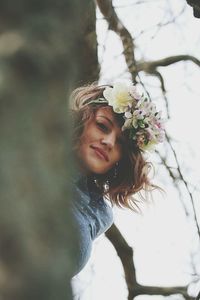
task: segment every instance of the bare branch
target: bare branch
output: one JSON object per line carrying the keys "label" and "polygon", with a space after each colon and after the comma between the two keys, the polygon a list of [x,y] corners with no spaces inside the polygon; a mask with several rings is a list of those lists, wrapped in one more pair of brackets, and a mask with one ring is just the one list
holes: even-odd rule
{"label": "bare branch", "polygon": [[136,82],[136,78],[135,80],[137,74],[135,66],[136,66],[135,57],[134,55],[135,47],[132,36],[123,24],[121,20],[118,17],[112,5],[112,1],[110,0],[96,0],[96,2],[101,12],[107,21],[109,25],[109,29],[113,30],[120,38],[122,42],[124,50],[124,54],[126,62],[128,69],[132,75],[132,78],[133,82]]}
{"label": "bare branch", "polygon": [[[169,115],[168,109],[165,84],[162,75],[158,70],[159,67],[166,67],[179,62],[190,61],[200,67],[200,62],[196,57],[189,55],[178,55],[166,57],[165,58],[153,61],[135,61],[135,50],[136,46],[132,36],[118,17],[112,4],[112,0],[96,0],[98,7],[108,23],[109,29],[113,30],[120,38],[122,42],[124,51],[123,52],[126,62],[128,70],[132,76],[132,80],[135,84],[140,79],[142,86],[143,84],[140,78],[140,72],[144,72],[158,78],[161,84],[161,88],[166,104],[166,108]],[[136,274],[133,255],[133,251],[122,236],[114,224],[106,234],[106,235],[115,248],[120,258],[123,265],[127,285],[129,293],[128,299],[131,300],[136,296],[141,294],[158,295],[162,295],[181,294],[187,300],[195,299],[187,294],[187,287],[174,287],[164,288],[143,286],[137,283]],[[175,151],[172,146],[170,138],[168,137],[167,141],[174,155],[177,165],[178,178],[175,176],[166,162],[164,157],[160,157],[164,164],[170,175],[174,180],[174,184],[177,185],[176,179],[180,179],[185,186],[190,198],[192,204],[197,230],[200,237],[200,231],[195,210],[193,196],[190,191],[189,186],[182,173]]]}
{"label": "bare branch", "polygon": [[124,269],[126,282],[128,287],[128,290],[132,289],[133,287],[137,285],[135,267],[133,257],[133,250],[127,243],[124,238],[114,223],[106,233],[107,237],[113,245],[117,253],[121,260]]}
{"label": "bare branch", "polygon": [[196,226],[199,239],[200,239],[200,228],[198,223],[197,216],[195,208],[193,196],[189,188],[188,184],[183,175],[181,170],[180,165],[178,161],[177,155],[175,151],[167,134],[166,133],[166,138],[170,146],[173,153],[174,157],[176,161],[177,167],[178,172],[181,180],[184,184],[189,195],[191,201],[194,217],[195,222]]}
{"label": "bare branch", "polygon": [[144,71],[151,74],[155,72],[156,68],[161,67],[169,66],[169,65],[182,61],[190,61],[194,63],[198,66],[200,67],[200,62],[196,57],[189,55],[178,55],[174,56],[170,56],[159,60],[153,61],[149,61],[141,62],[137,64],[137,72]]}
{"label": "bare branch", "polygon": [[128,296],[128,300],[133,300],[136,296],[145,294],[150,295],[159,295],[168,296],[174,294],[181,294],[185,299],[189,299],[194,300],[194,298],[190,297],[187,292],[187,286],[162,287],[152,286],[147,286],[141,285],[137,282],[134,262],[133,255],[133,250],[128,244],[118,229],[114,223],[106,233],[107,237],[113,245],[116,250],[119,257],[122,263],[124,270],[126,282],[129,294]]}
{"label": "bare branch", "polygon": [[[168,166],[167,162],[165,157],[164,157],[156,150],[155,152],[158,154],[161,160],[161,161],[165,167],[166,170],[168,171],[169,175],[172,179],[174,185],[177,189],[180,195],[180,190],[178,185],[177,182],[178,177],[173,174],[172,169],[170,166]],[[181,203],[183,207],[185,214],[188,218],[189,214],[189,213],[187,208],[184,202],[182,200]],[[177,168],[176,169],[177,171]],[[181,199],[181,196],[180,197]]]}
{"label": "bare branch", "polygon": [[193,13],[194,17],[199,18],[200,18],[200,5],[199,0],[186,0],[189,5],[192,6],[193,10]]}
{"label": "bare branch", "polygon": [[168,296],[174,294],[180,294],[186,299],[196,299],[191,297],[190,297],[187,292],[187,285],[186,287],[182,286],[166,287],[148,286],[138,285],[134,291],[132,293],[132,297],[129,298],[129,300],[130,300],[139,295],[159,295]]}
{"label": "bare branch", "polygon": [[160,158],[162,163],[163,163],[166,168],[168,172],[170,177],[171,177],[174,182],[175,180],[176,182],[177,178],[173,173],[170,166],[168,166],[165,156],[164,158],[156,149],[155,152],[159,155],[159,159]]}
{"label": "bare branch", "polygon": [[159,72],[155,70],[153,74],[158,78],[161,84],[161,88],[163,95],[163,97],[165,101],[167,115],[168,119],[170,117],[169,114],[169,110],[168,101],[166,96],[166,92],[164,80],[160,72]]}

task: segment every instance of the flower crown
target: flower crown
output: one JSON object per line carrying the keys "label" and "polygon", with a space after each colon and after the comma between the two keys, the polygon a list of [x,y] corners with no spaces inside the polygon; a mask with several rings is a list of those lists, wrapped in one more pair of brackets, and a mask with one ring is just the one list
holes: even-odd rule
{"label": "flower crown", "polygon": [[129,138],[135,141],[136,145],[142,150],[151,150],[157,143],[163,142],[165,134],[164,129],[164,122],[161,118],[161,112],[156,111],[156,106],[148,98],[143,95],[139,94],[136,89],[136,86],[118,82],[113,85],[113,87],[106,87],[103,93],[104,98],[100,98],[96,100],[93,100],[89,103],[106,103],[110,106],[112,106],[114,112],[120,114],[124,114],[124,119],[125,121],[122,127],[122,130],[129,130]]}

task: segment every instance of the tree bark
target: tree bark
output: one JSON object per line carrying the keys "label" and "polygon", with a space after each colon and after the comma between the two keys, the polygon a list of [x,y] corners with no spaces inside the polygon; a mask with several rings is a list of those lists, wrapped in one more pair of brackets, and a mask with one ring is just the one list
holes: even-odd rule
{"label": "tree bark", "polygon": [[[96,49],[94,39],[94,18],[91,24],[90,18],[84,20],[91,10],[91,1],[67,0],[49,1],[21,0],[14,3],[10,0],[2,0],[0,4],[0,63],[1,67],[0,76],[0,133],[1,137],[0,160],[1,167],[0,174],[0,229],[1,233],[0,244],[0,298],[7,300],[21,300],[72,299],[70,280],[76,242],[76,237],[71,229],[71,220],[68,211],[68,199],[72,197],[68,183],[71,166],[71,160],[67,159],[70,141],[70,122],[67,118],[67,98],[73,88],[77,85],[81,78],[88,81],[95,76],[94,65],[97,61]],[[89,63],[86,57],[89,52],[90,48]],[[85,48],[92,35],[91,43]]]}

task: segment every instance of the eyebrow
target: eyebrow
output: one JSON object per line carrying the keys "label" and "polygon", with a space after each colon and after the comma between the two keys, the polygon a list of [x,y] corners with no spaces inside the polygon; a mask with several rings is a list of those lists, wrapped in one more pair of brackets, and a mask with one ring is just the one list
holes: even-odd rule
{"label": "eyebrow", "polygon": [[113,126],[113,122],[107,117],[102,115],[97,116],[99,117],[103,117],[104,118]]}

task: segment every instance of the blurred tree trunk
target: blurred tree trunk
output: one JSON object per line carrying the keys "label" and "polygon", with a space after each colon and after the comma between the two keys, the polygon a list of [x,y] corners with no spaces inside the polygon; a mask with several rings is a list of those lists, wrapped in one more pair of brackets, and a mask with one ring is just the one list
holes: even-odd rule
{"label": "blurred tree trunk", "polygon": [[68,181],[72,162],[66,159],[69,148],[69,141],[70,123],[67,119],[67,97],[74,86],[78,85],[81,79],[88,81],[96,79],[98,74],[95,31],[95,12],[92,1],[67,0],[49,1],[21,0],[14,3],[10,0],[2,0],[0,4],[0,129],[1,140],[0,161],[0,272],[0,298],[4,300],[22,300],[71,299],[70,276],[73,265],[73,258],[75,239],[73,232],[69,230],[71,222],[68,212],[68,200],[71,196]]}

